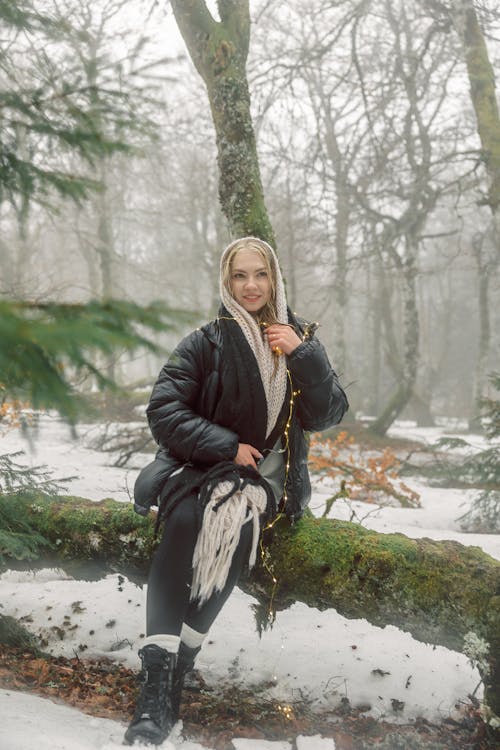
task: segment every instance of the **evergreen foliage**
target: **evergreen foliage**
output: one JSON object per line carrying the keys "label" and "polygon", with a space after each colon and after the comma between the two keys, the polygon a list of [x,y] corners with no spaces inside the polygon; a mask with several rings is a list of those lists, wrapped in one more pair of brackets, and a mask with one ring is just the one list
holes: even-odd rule
{"label": "evergreen foliage", "polygon": [[18,0],[15,3],[10,0],[0,0],[0,18],[3,24],[22,30],[31,31],[38,29],[43,29],[49,32],[53,28],[55,32],[55,25],[54,20],[47,15],[35,9],[31,0]]}
{"label": "evergreen foliage", "polygon": [[34,503],[36,499],[45,498],[59,494],[72,477],[56,481],[52,478],[51,473],[45,466],[30,467],[17,461],[23,453],[19,452],[0,455],[0,568],[10,559],[21,560],[36,559],[42,550],[51,546],[49,541],[39,532],[35,530],[30,522],[26,509],[27,504]]}
{"label": "evergreen foliage", "polygon": [[9,398],[26,399],[35,408],[55,408],[71,422],[75,421],[83,402],[82,397],[77,395],[71,383],[72,376],[84,373],[92,374],[100,386],[114,387],[113,383],[94,363],[90,355],[98,352],[109,354],[117,349],[132,351],[142,346],[156,352],[159,347],[142,332],[146,329],[160,331],[170,330],[182,321],[187,322],[192,316],[184,312],[172,310],[160,304],[141,307],[129,302],[110,300],[104,303],[92,302],[87,305],[53,304],[35,304],[0,301],[0,398]]}
{"label": "evergreen foliage", "polygon": [[58,495],[74,477],[68,477],[57,480],[52,479],[52,473],[45,465],[30,467],[17,461],[23,455],[23,451],[18,451],[14,453],[0,455],[0,496],[7,494],[17,494],[28,493],[32,491],[43,492],[48,495]]}
{"label": "evergreen foliage", "polygon": [[23,512],[23,506],[18,502],[19,498],[15,496],[2,497],[0,508],[0,567],[4,565],[8,560],[29,560],[36,559],[43,548],[50,547],[50,543],[40,534],[34,530],[25,519]]}
{"label": "evergreen foliage", "polygon": [[479,403],[480,408],[483,421],[483,426],[486,434],[491,440],[500,436],[500,373],[492,373],[489,377],[490,382],[498,394],[497,398],[489,397],[482,398]]}
{"label": "evergreen foliage", "polygon": [[[500,472],[499,449],[497,439],[500,434],[500,399],[491,397],[482,399],[480,403],[484,430],[490,441],[486,448],[479,451],[466,439],[450,436],[441,437],[435,444],[436,454],[431,462],[423,464],[405,464],[404,473],[425,476],[433,487],[456,487],[479,490],[468,511],[459,518],[464,529],[470,532],[487,533],[500,533]],[[500,375],[496,373],[489,377],[496,390],[500,393]]]}
{"label": "evergreen foliage", "polygon": [[[85,172],[85,164],[91,166],[116,151],[130,150],[124,138],[137,130],[147,130],[151,124],[137,106],[138,83],[130,80],[108,61],[79,59],[74,50],[85,31],[74,28],[68,5],[49,5],[30,0],[15,3],[0,0],[0,22],[6,42],[0,52],[0,116],[2,124],[0,139],[0,203],[7,200],[21,217],[33,200],[49,203],[51,193],[78,200],[86,196],[89,188],[98,189],[100,184]],[[0,301],[0,405],[14,399],[26,399],[34,408],[55,408],[71,421],[75,421],[81,402],[71,384],[72,377],[86,372],[94,375],[99,386],[113,385],[93,361],[96,353],[108,355],[118,349],[131,351],[141,346],[155,351],[156,345],[146,337],[145,330],[164,331],[187,317],[160,304],[142,308],[134,303],[116,301],[94,302],[84,305]],[[148,100],[142,93],[141,104]]]}
{"label": "evergreen foliage", "polygon": [[11,646],[23,649],[38,650],[36,639],[31,633],[12,617],[0,614],[0,643]]}
{"label": "evergreen foliage", "polygon": [[[475,499],[469,511],[459,518],[464,529],[470,532],[487,533],[500,533],[500,490],[496,489],[490,490],[483,490]],[[497,464],[498,462],[498,453],[497,455]]]}
{"label": "evergreen foliage", "polygon": [[[149,100],[144,88],[144,78],[126,74],[121,66],[103,57],[89,60],[76,53],[83,41],[89,41],[89,31],[76,27],[68,3],[44,3],[37,0],[0,0],[0,24],[3,33],[0,54],[0,202],[12,206],[21,226],[33,201],[51,208],[54,195],[80,201],[99,188],[95,166],[115,152],[130,152],[129,136],[136,132],[152,134],[153,127],[145,112]],[[109,355],[117,350],[132,351],[142,346],[154,352],[159,346],[149,338],[150,333],[168,330],[192,317],[157,303],[144,308],[129,302],[110,300],[83,305],[18,301],[0,298],[0,422],[15,421],[24,405],[58,410],[70,423],[74,423],[85,400],[75,391],[75,377],[91,373],[98,386],[117,387],[96,363],[96,355]],[[54,496],[61,489],[43,467],[29,468],[17,462],[18,454],[0,456],[0,558],[30,559],[50,543],[29,524],[27,510],[38,497]],[[128,55],[132,59],[137,48]]]}
{"label": "evergreen foliage", "polygon": [[[130,148],[124,138],[128,132],[146,127],[135,111],[133,98],[125,86],[111,81],[106,85],[93,85],[84,80],[78,62],[66,44],[77,32],[71,28],[71,20],[58,15],[56,6],[41,12],[36,2],[29,0],[14,3],[8,0],[0,0],[0,23],[2,27],[3,47],[0,51],[0,114],[2,125],[0,140],[0,203],[6,200],[22,212],[26,202],[34,199],[45,203],[50,202],[50,193],[55,192],[64,197],[80,200],[86,196],[89,190],[98,188],[98,182],[83,171],[83,164],[93,165],[98,158]],[[77,172],[67,158],[68,154],[80,158],[82,168]]]}
{"label": "evergreen foliage", "polygon": [[[500,465],[498,444],[494,444],[468,461],[469,465],[479,477],[481,482],[487,484],[475,499],[469,511],[459,519],[467,530],[483,532],[500,533]],[[494,373],[490,375],[490,380],[497,393],[497,398],[490,397],[481,399],[480,406],[484,430],[488,438],[492,441],[500,437],[500,384],[500,373]]]}

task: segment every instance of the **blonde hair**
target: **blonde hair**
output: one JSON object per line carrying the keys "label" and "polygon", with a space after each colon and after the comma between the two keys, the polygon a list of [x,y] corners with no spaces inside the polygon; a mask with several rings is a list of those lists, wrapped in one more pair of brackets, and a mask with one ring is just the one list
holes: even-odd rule
{"label": "blonde hair", "polygon": [[234,298],[231,287],[231,275],[233,262],[237,254],[243,250],[251,250],[256,252],[261,256],[270,279],[271,287],[271,299],[259,312],[256,317],[259,324],[263,323],[269,325],[271,325],[278,322],[276,307],[276,294],[277,272],[274,257],[267,243],[257,238],[250,237],[237,240],[223,259],[221,270],[222,283],[229,294]]}

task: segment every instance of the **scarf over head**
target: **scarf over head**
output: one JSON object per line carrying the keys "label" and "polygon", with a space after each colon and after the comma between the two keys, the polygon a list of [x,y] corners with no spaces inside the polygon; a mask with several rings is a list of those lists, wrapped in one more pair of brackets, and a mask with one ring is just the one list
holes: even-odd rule
{"label": "scarf over head", "polygon": [[281,356],[277,359],[264,339],[261,328],[256,319],[240,305],[228,291],[224,285],[223,272],[226,258],[235,246],[245,240],[251,241],[267,250],[271,258],[271,263],[274,267],[275,273],[275,306],[277,321],[284,324],[288,324],[287,305],[284,284],[276,255],[271,246],[264,241],[253,237],[245,237],[236,240],[229,244],[222,253],[220,265],[220,294],[222,302],[226,310],[237,322],[256,360],[265,395],[267,408],[267,420],[265,436],[268,437],[275,425],[284,401],[287,384],[286,364],[285,357]]}

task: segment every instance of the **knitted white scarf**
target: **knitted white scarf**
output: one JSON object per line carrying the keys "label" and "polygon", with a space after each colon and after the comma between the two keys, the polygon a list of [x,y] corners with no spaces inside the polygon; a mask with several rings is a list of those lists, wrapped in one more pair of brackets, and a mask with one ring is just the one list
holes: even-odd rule
{"label": "knitted white scarf", "polygon": [[[241,491],[237,491],[216,510],[214,508],[219,500],[231,490],[231,483],[221,481],[215,488],[205,508],[202,524],[193,556],[193,578],[190,599],[198,601],[200,605],[209,599],[212,594],[223,589],[227,579],[234,552],[239,542],[241,529],[245,522],[252,520],[253,533],[249,564],[250,569],[255,563],[260,530],[259,518],[266,510],[267,497],[263,487],[249,484]],[[275,425],[286,394],[287,378],[285,356],[280,357],[276,367],[275,358],[256,321],[245,309],[236,302],[223,285],[222,272],[224,259],[237,240],[224,249],[221,260],[220,292],[222,303],[240,326],[257,360],[267,402],[267,422],[266,437],[270,434]],[[278,321],[284,324],[288,322],[285,290],[277,258],[272,248],[261,240],[257,240],[268,248],[273,257],[276,270],[276,309]]]}

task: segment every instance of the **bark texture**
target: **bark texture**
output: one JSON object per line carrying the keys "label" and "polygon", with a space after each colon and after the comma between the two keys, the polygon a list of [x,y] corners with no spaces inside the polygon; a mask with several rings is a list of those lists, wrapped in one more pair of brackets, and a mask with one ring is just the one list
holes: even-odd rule
{"label": "bark texture", "polygon": [[[401,285],[403,308],[402,313],[403,337],[401,358],[394,356],[394,363],[398,373],[398,381],[382,412],[368,428],[377,435],[384,435],[395,420],[408,404],[412,396],[417,374],[419,359],[419,349],[420,327],[416,293],[417,261],[417,246],[410,238],[406,237],[405,242],[406,250],[404,260],[398,263],[401,271]],[[392,316],[386,305],[388,313],[386,320],[392,321]]]}
{"label": "bark texture", "polygon": [[470,424],[478,423],[478,403],[485,394],[486,386],[486,372],[490,346],[490,327],[488,301],[488,288],[490,276],[497,268],[500,256],[500,115],[496,93],[494,68],[490,60],[484,34],[479,22],[473,0],[458,0],[454,3],[451,15],[453,23],[462,44],[469,83],[471,99],[476,118],[478,133],[481,145],[481,155],[489,180],[487,195],[485,202],[491,210],[493,218],[495,254],[491,262],[482,269],[480,259],[478,263],[479,289],[479,349],[476,362],[473,412]]}
{"label": "bark texture", "polygon": [[490,60],[484,36],[472,0],[459,0],[453,5],[452,20],[463,45],[470,88],[471,98],[477,122],[477,128],[481,143],[482,155],[490,183],[487,201],[495,217],[499,230],[500,198],[500,116],[496,96],[494,70]]}
{"label": "bark texture", "polygon": [[254,131],[250,109],[250,97],[246,72],[246,65],[250,36],[249,0],[219,0],[218,5],[221,20],[217,21],[212,17],[203,0],[172,0],[172,6],[176,20],[194,65],[206,85],[216,136],[219,172],[219,194],[222,210],[228,222],[230,234],[233,238],[249,235],[257,236],[274,245],[275,239],[265,206]]}
{"label": "bark texture", "polygon": [[[500,563],[475,547],[466,547],[453,541],[412,540],[400,534],[380,534],[346,522],[305,517],[291,528],[287,522],[278,522],[270,533],[263,558],[241,587],[259,599],[265,612],[285,608],[297,600],[322,609],[333,608],[348,618],[364,618],[377,626],[394,625],[412,634],[416,639],[464,651],[464,637],[472,632],[489,646],[488,655],[481,668],[485,682],[488,705],[496,715],[500,715]],[[154,520],[137,516],[131,506],[109,500],[98,503],[72,498],[26,503],[25,513],[33,527],[51,542],[59,565],[79,561],[99,561],[136,578],[145,577],[154,547]],[[37,565],[47,560],[40,558]]]}

